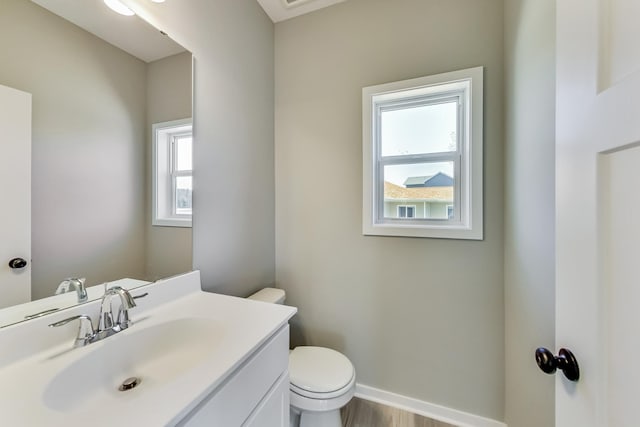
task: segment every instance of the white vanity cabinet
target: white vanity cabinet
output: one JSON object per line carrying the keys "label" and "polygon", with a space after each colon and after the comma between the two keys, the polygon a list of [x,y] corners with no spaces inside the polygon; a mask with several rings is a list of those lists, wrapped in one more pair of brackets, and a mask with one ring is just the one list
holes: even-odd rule
{"label": "white vanity cabinet", "polygon": [[287,325],[276,332],[243,363],[218,387],[213,391],[177,425],[181,427],[238,427],[242,426],[261,427],[289,427],[289,387],[288,364],[289,342],[289,326]]}

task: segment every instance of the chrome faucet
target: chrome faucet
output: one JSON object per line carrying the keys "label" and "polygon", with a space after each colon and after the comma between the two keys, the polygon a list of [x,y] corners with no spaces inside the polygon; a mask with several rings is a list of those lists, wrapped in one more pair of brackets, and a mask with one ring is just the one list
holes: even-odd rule
{"label": "chrome faucet", "polygon": [[[146,296],[146,293],[133,298],[129,291],[119,286],[115,286],[106,290],[101,303],[101,307],[97,329],[93,329],[93,324],[90,318],[85,315],[81,315],[75,316],[50,324],[49,327],[57,327],[65,325],[70,322],[78,319],[80,323],[77,337],[74,342],[74,347],[80,347],[101,340],[124,330],[128,328],[132,324],[128,314],[128,310],[136,306],[135,298],[140,298]],[[113,312],[112,300],[115,296],[119,297],[120,303],[116,317]]]}
{"label": "chrome faucet", "polygon": [[59,285],[55,293],[56,295],[68,292],[75,290],[77,294],[77,302],[82,303],[87,301],[88,297],[85,285],[86,278],[67,278],[62,281]]}
{"label": "chrome faucet", "polygon": [[[101,303],[101,308],[99,320],[98,333],[113,330],[116,332],[126,329],[131,325],[128,314],[128,310],[136,306],[134,299],[127,290],[119,286],[115,286],[106,290]],[[116,319],[117,319],[115,323],[112,304],[112,299],[114,296],[118,296],[120,300],[120,304]]]}

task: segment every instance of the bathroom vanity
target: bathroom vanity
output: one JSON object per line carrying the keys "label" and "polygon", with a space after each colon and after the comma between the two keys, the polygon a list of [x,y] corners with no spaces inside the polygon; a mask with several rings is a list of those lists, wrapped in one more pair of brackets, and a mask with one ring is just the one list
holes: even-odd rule
{"label": "bathroom vanity", "polygon": [[72,348],[78,327],[73,324],[52,328],[47,325],[70,317],[84,314],[96,320],[100,309],[98,301],[67,309],[45,317],[0,329],[0,425],[96,426],[129,425],[177,426],[289,426],[288,358],[289,342],[288,320],[297,312],[295,308],[258,302],[200,291],[200,273],[192,272],[131,290],[131,296],[145,296],[136,300],[137,306],[130,310],[131,326],[115,335],[82,347]]}

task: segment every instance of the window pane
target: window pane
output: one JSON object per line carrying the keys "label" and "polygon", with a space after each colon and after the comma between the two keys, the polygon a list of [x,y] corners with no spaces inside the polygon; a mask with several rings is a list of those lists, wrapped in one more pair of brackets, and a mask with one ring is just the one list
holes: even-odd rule
{"label": "window pane", "polygon": [[176,214],[192,214],[192,176],[180,176],[176,178],[175,208]]}
{"label": "window pane", "polygon": [[429,163],[384,166],[384,206],[383,210],[385,218],[393,218],[438,219],[445,220],[453,218],[454,208],[454,183],[453,172],[454,166],[453,162],[435,162]]}
{"label": "window pane", "polygon": [[381,156],[392,156],[416,154],[425,154],[456,151],[457,141],[457,102],[448,102],[444,103],[409,107],[399,109],[382,111],[380,120],[381,132]]}
{"label": "window pane", "polygon": [[192,136],[181,136],[175,138],[175,156],[176,154],[175,165],[176,171],[187,171],[192,170]]}

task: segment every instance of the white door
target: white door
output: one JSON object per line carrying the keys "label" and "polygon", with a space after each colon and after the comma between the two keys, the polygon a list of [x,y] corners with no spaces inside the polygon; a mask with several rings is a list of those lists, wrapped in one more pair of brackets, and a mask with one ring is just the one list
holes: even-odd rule
{"label": "white door", "polygon": [[556,380],[556,427],[623,427],[640,425],[637,400],[640,395],[640,297],[640,27],[640,0],[557,0],[557,92],[556,207],[557,211],[556,346],[572,350],[580,365],[581,377],[578,382],[571,382],[559,374]]}
{"label": "white door", "polygon": [[[30,263],[31,247],[31,94],[0,85],[0,142],[2,163],[0,167],[0,195],[1,199],[0,208],[0,308],[30,301],[31,293]],[[24,260],[27,264],[24,268],[20,260]]]}

